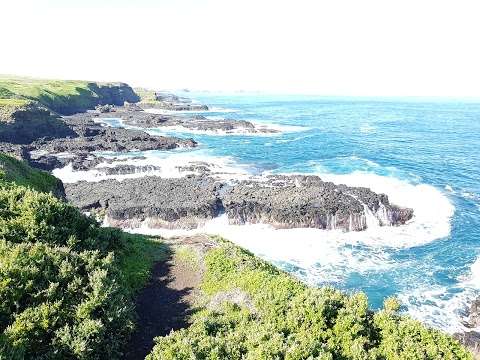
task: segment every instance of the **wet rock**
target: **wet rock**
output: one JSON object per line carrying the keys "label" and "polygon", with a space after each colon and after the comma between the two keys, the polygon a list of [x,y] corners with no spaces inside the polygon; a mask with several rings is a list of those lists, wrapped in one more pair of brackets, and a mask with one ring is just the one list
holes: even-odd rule
{"label": "wet rock", "polygon": [[401,208],[390,205],[387,195],[377,194],[366,188],[354,188],[322,181],[318,176],[274,176],[267,182],[258,182],[246,181],[231,187],[222,197],[223,205],[231,223],[235,224],[256,223],[265,223],[270,224],[277,228],[299,228],[340,229],[347,231],[358,231],[367,229],[369,219],[378,226],[403,224],[413,216],[413,210]]}
{"label": "wet rock", "polygon": [[96,183],[83,182],[72,184],[66,184],[66,190],[68,199],[81,209],[86,211],[102,208],[106,210],[106,217],[111,225],[122,227],[137,227],[143,222],[153,228],[178,228],[189,229],[201,226],[208,220],[218,216],[223,209],[216,195],[216,183],[211,179],[200,177],[189,177],[178,179],[167,179],[156,177],[144,177],[135,179],[126,179],[120,182],[115,180],[107,180]]}
{"label": "wet rock", "polygon": [[117,166],[109,167],[96,167],[95,171],[96,170],[101,172],[106,175],[127,175],[139,173],[146,173],[161,170],[161,168],[157,166],[151,165],[146,165],[138,166],[132,165],[122,164]]}
{"label": "wet rock", "polygon": [[277,133],[277,130],[259,127],[250,122],[244,120],[222,119],[209,119],[202,115],[190,116],[170,114],[154,114],[146,112],[131,112],[124,108],[117,110],[116,116],[122,118],[124,124],[143,128],[174,127],[182,127],[189,130],[211,132],[234,133]]}
{"label": "wet rock", "polygon": [[143,109],[135,103],[124,102],[124,108],[128,111],[143,111]]}
{"label": "wet rock", "polygon": [[119,226],[137,226],[145,220],[151,227],[178,228],[193,228],[203,225],[207,219],[211,219],[222,213],[226,213],[231,224],[262,223],[269,224],[277,228],[301,228],[340,229],[344,231],[363,231],[369,226],[393,226],[403,224],[413,216],[413,210],[399,207],[390,204],[386,195],[373,193],[370,189],[349,187],[326,182],[315,176],[274,176],[265,181],[246,181],[230,183],[219,181],[207,176],[189,176],[177,179],[168,179],[151,176],[137,179],[107,180],[97,183],[86,183],[66,184],[67,197],[75,204],[85,210],[99,206],[104,208],[112,224]]}

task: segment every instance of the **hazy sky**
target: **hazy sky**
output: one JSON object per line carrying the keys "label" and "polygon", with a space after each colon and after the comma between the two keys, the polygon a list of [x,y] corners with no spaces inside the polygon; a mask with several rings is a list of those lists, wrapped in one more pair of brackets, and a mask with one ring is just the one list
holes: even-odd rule
{"label": "hazy sky", "polygon": [[159,88],[187,88],[217,90],[254,90],[291,93],[313,93],[327,95],[371,95],[480,96],[480,0],[289,0],[196,0],[109,0],[2,0],[0,22],[1,39],[0,72],[45,77],[102,80],[117,80]]}

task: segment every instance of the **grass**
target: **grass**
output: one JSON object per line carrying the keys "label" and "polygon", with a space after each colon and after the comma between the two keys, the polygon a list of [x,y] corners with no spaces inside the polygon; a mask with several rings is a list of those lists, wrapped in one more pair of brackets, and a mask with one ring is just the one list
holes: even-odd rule
{"label": "grass", "polygon": [[193,271],[200,271],[201,260],[199,256],[198,251],[194,248],[187,245],[183,245],[178,247],[175,251],[174,256],[174,261],[179,261],[186,265]]}
{"label": "grass", "polygon": [[[66,115],[87,110],[93,108],[98,104],[103,102],[108,103],[112,103],[112,97],[108,90],[118,88],[119,84],[109,83],[100,83],[87,81],[71,80],[59,80],[37,79],[22,77],[18,77],[0,76],[0,98],[5,99],[20,98],[35,101],[56,112]],[[131,88],[124,88],[124,90],[119,90],[113,95],[117,98],[117,102],[123,103],[123,97],[128,101],[138,101],[138,96],[136,96]]]}
{"label": "grass", "polygon": [[146,89],[144,88],[134,88],[135,92],[137,93],[140,98],[140,101],[143,103],[150,103],[158,101],[156,99],[155,91]]}
{"label": "grass", "polygon": [[129,293],[134,293],[144,287],[147,282],[148,282],[151,270],[155,262],[166,260],[168,256],[169,250],[167,246],[159,238],[140,235],[136,235],[124,233],[123,235],[126,239],[127,247],[118,258],[119,267],[123,276],[124,286]]}
{"label": "grass", "polygon": [[49,193],[47,192],[55,193],[61,183],[57,178],[44,171],[33,169],[24,162],[7,155],[0,153],[0,180],[2,180],[31,188],[37,191]]}
{"label": "grass", "polygon": [[11,98],[3,98],[5,99],[0,98],[0,107],[6,106],[15,107],[19,107],[28,105],[31,101],[25,99]]}

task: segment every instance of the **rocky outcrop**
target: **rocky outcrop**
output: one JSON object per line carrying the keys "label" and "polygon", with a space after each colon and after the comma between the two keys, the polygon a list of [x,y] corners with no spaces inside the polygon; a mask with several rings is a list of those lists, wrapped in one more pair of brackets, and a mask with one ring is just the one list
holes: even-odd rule
{"label": "rocky outcrop", "polygon": [[135,103],[140,101],[140,98],[135,92],[128,84],[122,83],[91,83],[87,86],[89,86],[90,90],[95,93],[98,97],[98,105],[107,105],[105,104],[120,106],[126,102],[131,103]]}
{"label": "rocky outcrop", "polygon": [[254,223],[268,223],[277,228],[301,228],[338,229],[349,231],[358,231],[367,229],[369,220],[379,226],[403,224],[413,216],[413,210],[396,207],[390,204],[386,195],[382,194],[377,194],[366,188],[354,188],[322,181],[318,176],[273,176],[266,182],[244,182],[232,187],[222,197],[223,205],[231,223],[237,224]]}
{"label": "rocky outcrop", "polygon": [[470,305],[470,306],[468,310],[468,317],[466,321],[464,323],[465,326],[469,328],[475,328],[480,326],[480,297],[477,297]]}
{"label": "rocky outcrop", "polygon": [[180,127],[189,130],[207,132],[236,133],[244,134],[267,133],[276,133],[279,131],[271,129],[258,127],[252,123],[244,120],[222,119],[209,119],[201,115],[190,116],[186,115],[164,114],[155,114],[142,111],[138,111],[138,109],[131,110],[131,106],[128,107],[116,108],[114,117],[122,119],[123,124],[141,128],[145,128]]}
{"label": "rocky outcrop", "polygon": [[82,182],[66,185],[67,197],[75,204],[86,211],[101,208],[106,211],[110,223],[119,226],[137,226],[145,220],[150,227],[175,228],[190,228],[199,226],[222,213],[226,213],[231,224],[262,223],[269,224],[277,228],[294,228],[303,227],[325,229],[339,229],[345,231],[363,231],[369,226],[393,226],[403,224],[413,217],[413,210],[390,205],[387,195],[377,194],[366,188],[354,188],[322,181],[318,176],[272,176],[266,181],[246,181],[230,184],[216,180],[207,176],[188,176],[180,179],[168,179],[156,177],[146,177],[138,179],[126,179],[120,182],[115,180],[107,180],[97,183]]}
{"label": "rocky outcrop", "polygon": [[208,110],[208,106],[200,104],[193,103],[191,99],[180,97],[170,93],[158,92],[152,91],[145,89],[137,89],[137,93],[139,93],[141,97],[141,102],[138,104],[144,109],[148,109],[152,108],[159,109],[174,111],[203,111]]}
{"label": "rocky outcrop", "polygon": [[[16,128],[18,132],[7,132],[12,136],[7,138],[1,143],[0,148],[3,152],[14,155],[25,160],[32,166],[44,170],[52,170],[72,163],[74,168],[86,170],[104,161],[104,159],[92,153],[102,151],[125,152],[131,151],[168,150],[183,147],[194,147],[198,144],[193,139],[183,139],[175,137],[154,136],[140,130],[107,127],[93,121],[94,114],[88,112],[64,117],[58,120],[64,132],[55,131],[48,128],[48,137],[39,126],[35,133],[36,138],[26,138],[21,128]],[[26,145],[19,145],[11,142],[21,142]],[[28,121],[33,121],[28,116]]]}
{"label": "rocky outcrop", "polygon": [[40,138],[46,137],[50,138],[61,137],[75,136],[75,133],[57,116],[53,115],[45,108],[32,103],[15,106],[4,106],[0,107],[0,142],[16,144],[27,144]]}
{"label": "rocky outcrop", "polygon": [[96,111],[100,113],[106,113],[115,112],[115,106],[107,104],[105,105],[97,105],[95,108]]}
{"label": "rocky outcrop", "polygon": [[62,138],[50,140],[40,140],[35,142],[32,147],[46,151],[49,153],[70,153],[74,155],[80,153],[86,153],[100,151],[125,152],[134,150],[138,151],[157,150],[165,150],[174,149],[180,147],[192,147],[196,146],[196,142],[190,139],[186,140],[172,137],[154,136],[148,134],[142,131],[117,128],[111,128],[103,127],[96,132],[96,129],[87,128],[88,134],[96,133],[90,136],[80,136],[68,139]]}
{"label": "rocky outcrop", "polygon": [[81,112],[84,112],[97,106],[109,105],[122,106],[125,102],[134,103],[140,101],[139,97],[128,84],[122,83],[100,83],[92,82],[90,83],[86,83],[83,88],[78,88],[76,93],[62,99],[57,97],[54,101],[46,101],[45,104],[52,110],[63,115],[70,115]]}
{"label": "rocky outcrop", "polygon": [[468,332],[454,334],[453,337],[470,350],[474,355],[475,359],[476,359],[480,358],[480,332],[474,331],[466,331]]}
{"label": "rocky outcrop", "polygon": [[85,182],[67,185],[68,199],[81,209],[85,211],[104,209],[110,225],[122,227],[138,227],[142,221],[151,227],[190,229],[199,227],[207,220],[218,216],[222,210],[222,206],[216,195],[218,185],[213,180],[208,178],[190,177],[178,179],[165,179],[157,177],[145,177],[136,179],[127,179],[120,182],[113,180],[108,180],[93,184]]}

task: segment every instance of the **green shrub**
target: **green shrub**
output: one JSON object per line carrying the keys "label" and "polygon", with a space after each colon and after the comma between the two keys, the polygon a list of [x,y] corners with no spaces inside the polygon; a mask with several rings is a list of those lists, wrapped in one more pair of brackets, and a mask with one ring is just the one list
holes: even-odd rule
{"label": "green shrub", "polygon": [[102,359],[117,355],[120,346],[132,328],[131,310],[124,292],[118,284],[118,275],[112,254],[103,255],[98,251],[88,251],[76,252],[67,248],[55,247],[40,243],[33,244],[25,243],[12,245],[2,240],[0,244],[0,277],[2,281],[0,289],[0,327],[3,331],[4,342],[12,349],[26,358],[34,358],[38,356],[48,359],[65,359],[69,358],[88,359]]}
{"label": "green shrub", "polygon": [[438,331],[427,328],[418,322],[398,314],[398,303],[393,299],[387,299],[384,310],[375,313],[369,309],[366,296],[361,293],[348,295],[332,288],[311,288],[247,252],[229,243],[223,243],[219,248],[211,250],[206,256],[206,271],[203,283],[203,289],[208,298],[235,289],[243,291],[250,299],[254,307],[225,301],[222,306],[213,308],[209,304],[192,316],[192,326],[156,339],[156,345],[147,360],[192,359],[240,359],[244,360],[281,359],[295,360],[310,359],[472,359],[471,355],[450,337]]}
{"label": "green shrub", "polygon": [[162,250],[154,240],[141,236],[126,234],[117,229],[100,227],[95,220],[82,214],[75,208],[50,194],[38,192],[28,188],[0,181],[0,359],[115,359],[120,357],[122,348],[133,327],[132,294],[147,281],[152,264],[161,254]]}

